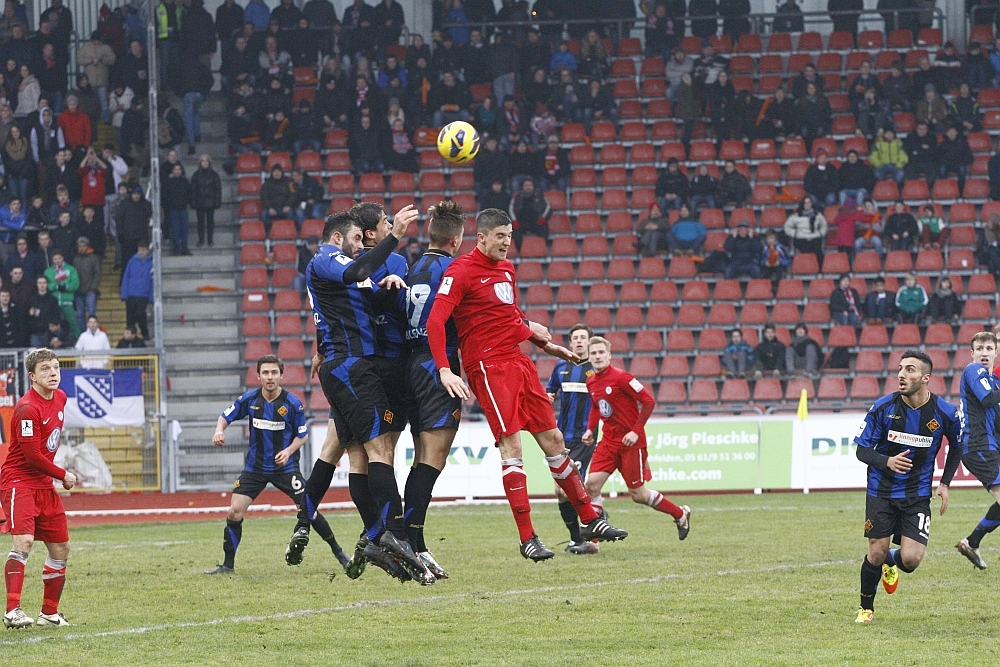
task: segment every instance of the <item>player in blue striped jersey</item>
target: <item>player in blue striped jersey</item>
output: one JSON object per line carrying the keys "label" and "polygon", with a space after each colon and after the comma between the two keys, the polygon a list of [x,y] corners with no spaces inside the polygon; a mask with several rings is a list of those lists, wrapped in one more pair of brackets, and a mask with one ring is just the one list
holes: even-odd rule
{"label": "player in blue striped jersey", "polygon": [[[582,435],[586,431],[591,405],[590,395],[586,386],[586,379],[595,373],[589,361],[584,361],[578,364],[559,359],[554,368],[546,389],[551,402],[557,397],[561,397],[557,421],[558,427],[563,434],[570,457],[579,468],[581,476],[585,478],[595,446],[585,444],[582,440]],[[557,484],[555,490],[561,516],[570,533],[570,542],[566,548],[566,552],[579,555],[600,553],[597,543],[582,540],[576,510]],[[576,324],[569,331],[569,349],[583,359],[587,359],[587,344],[593,333],[585,324]]]}
{"label": "player in blue striped jersey", "polygon": [[962,405],[968,424],[968,430],[963,447],[962,463],[980,481],[995,500],[974,530],[955,547],[979,569],[987,569],[979,549],[981,540],[1000,525],[1000,447],[996,431],[1000,423],[1000,383],[992,373],[997,353],[997,337],[991,332],[980,332],[973,337],[971,343],[972,361],[963,372],[960,389]]}
{"label": "player in blue striped jersey", "polygon": [[[408,537],[417,555],[437,578],[447,578],[448,574],[438,563],[427,547],[424,537],[424,524],[434,485],[445,465],[460,423],[462,407],[461,398],[451,396],[439,381],[439,375],[428,345],[426,324],[443,276],[461,245],[466,214],[457,203],[443,201],[428,210],[430,244],[426,253],[411,267],[407,276],[408,291],[400,298],[400,307],[404,315],[406,337],[410,350],[405,374],[410,412],[409,419],[415,450],[413,464],[407,476],[404,493],[404,519]],[[460,373],[457,329],[450,319],[446,326],[447,340],[446,344],[447,356],[453,372]]]}
{"label": "player in blue striped jersey", "polygon": [[[223,542],[224,563],[206,574],[233,573],[235,556],[242,536],[242,526],[244,514],[253,501],[269,483],[289,497],[298,506],[306,489],[299,468],[299,451],[308,436],[303,405],[297,397],[282,389],[280,383],[284,368],[283,362],[277,356],[267,355],[257,361],[257,374],[262,387],[244,393],[219,417],[212,444],[220,447],[225,444],[225,428],[235,421],[244,418],[249,418],[249,443],[245,466],[234,486]],[[337,559],[343,564],[349,559],[338,544],[325,518],[317,514],[313,524],[324,541],[328,543]]]}
{"label": "player in blue striped jersey", "polygon": [[[401,209],[382,241],[362,255],[363,242],[362,223],[351,210],[327,217],[321,247],[307,267],[306,283],[317,332],[317,349],[322,361],[318,368],[319,379],[332,412],[337,432],[336,442],[351,451],[356,445],[363,449],[364,456],[351,464],[351,470],[367,470],[367,484],[350,485],[351,495],[368,531],[377,528],[372,540],[372,548],[390,555],[422,584],[433,583],[434,579],[412,549],[405,535],[402,502],[392,469],[397,432],[392,432],[398,421],[373,358],[378,353],[376,323],[378,315],[396,307],[399,289],[406,289],[405,281],[391,273],[375,284],[370,276],[389,259],[410,222],[418,217],[413,206]],[[337,448],[324,446],[307,483],[307,514],[313,511],[328,489],[337,461],[328,459]],[[286,563],[297,560],[308,542],[308,530],[300,518],[286,551]]]}
{"label": "player in blue striped jersey", "polygon": [[[945,437],[949,444],[945,467],[935,495],[941,498],[940,514],[944,514],[948,505],[948,489],[961,458],[964,419],[961,410],[927,390],[933,367],[931,360],[924,352],[908,350],[902,354],[898,375],[899,391],[878,399],[868,412],[855,440],[857,459],[868,465],[865,534],[869,541],[868,552],[861,566],[861,601],[856,623],[871,623],[874,611],[874,600],[880,578],[887,593],[892,594],[897,588],[899,571],[912,573],[922,560],[929,536],[935,459]],[[900,546],[890,550],[890,539]]]}

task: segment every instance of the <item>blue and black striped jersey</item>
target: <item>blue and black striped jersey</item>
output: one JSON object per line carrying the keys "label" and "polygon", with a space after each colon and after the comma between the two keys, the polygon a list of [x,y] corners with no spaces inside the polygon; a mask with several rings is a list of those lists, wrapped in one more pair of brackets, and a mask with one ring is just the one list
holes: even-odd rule
{"label": "blue and black striped jersey", "polygon": [[283,389],[271,403],[264,399],[262,389],[258,388],[245,393],[223,412],[222,417],[230,424],[239,419],[249,417],[249,448],[246,455],[245,471],[262,474],[271,474],[279,472],[289,473],[298,471],[299,451],[295,452],[281,468],[276,465],[274,459],[276,454],[289,446],[296,437],[304,437],[307,433],[306,421],[302,403],[298,398]]}
{"label": "blue and black striped jersey", "polygon": [[854,441],[857,446],[872,448],[880,454],[890,457],[895,456],[906,450],[910,450],[909,458],[914,465],[907,473],[899,473],[869,465],[867,495],[885,498],[929,498],[932,494],[933,476],[936,456],[942,445],[942,438],[947,437],[950,447],[959,447],[963,437],[964,419],[960,410],[950,403],[932,393],[926,404],[912,409],[903,399],[900,392],[879,398],[867,413],[862,426]]}
{"label": "blue and black striped jersey", "polygon": [[[406,351],[403,328],[399,317],[395,311],[388,311],[376,315],[376,356],[391,358],[396,358],[404,356]],[[377,285],[382,279],[389,275],[394,275],[402,279],[406,279],[407,269],[407,263],[404,257],[396,253],[392,253],[384,264],[375,269],[370,278],[373,284]]]}
{"label": "blue and black striped jersey", "polygon": [[352,357],[372,356],[376,353],[375,314],[370,297],[377,288],[370,278],[359,282],[345,283],[344,273],[354,261],[334,245],[322,245],[307,267],[306,274],[307,292],[317,331],[318,350],[324,361],[341,360]]}
{"label": "blue and black striped jersey", "polygon": [[1000,423],[997,406],[1000,389],[1000,383],[988,368],[978,363],[970,363],[963,372],[960,386],[961,406],[967,422],[967,431],[963,445],[963,453],[991,450],[1000,450],[996,430]]}
{"label": "blue and black striped jersey", "polygon": [[[430,249],[410,269],[406,278],[409,289],[400,296],[401,306],[405,313],[406,321],[405,335],[411,350],[428,350],[426,324],[443,276],[453,260],[452,256],[440,250]],[[446,325],[447,342],[446,346],[448,357],[455,356],[458,348],[458,333],[452,319]]]}
{"label": "blue and black striped jersey", "polygon": [[586,379],[595,374],[590,361],[576,364],[560,359],[554,368],[546,389],[548,393],[557,394],[561,392],[560,409],[557,424],[567,442],[579,442],[587,427],[591,404],[591,398],[586,386]]}

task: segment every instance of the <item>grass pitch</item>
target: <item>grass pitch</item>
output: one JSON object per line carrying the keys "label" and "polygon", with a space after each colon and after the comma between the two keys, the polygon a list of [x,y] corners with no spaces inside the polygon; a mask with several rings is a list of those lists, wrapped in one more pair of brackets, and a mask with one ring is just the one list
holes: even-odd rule
{"label": "grass pitch", "polygon": [[[341,574],[326,545],[314,538],[301,568],[288,568],[282,553],[295,519],[248,516],[233,576],[209,577],[201,573],[221,561],[222,521],[80,528],[71,531],[73,546],[62,608],[74,627],[8,631],[0,636],[0,663],[28,665],[230,665],[250,662],[259,665],[750,665],[997,664],[995,629],[1000,622],[996,573],[1000,568],[1000,536],[987,537],[983,551],[991,569],[977,572],[952,546],[977,523],[990,501],[985,491],[953,490],[948,514],[935,517],[927,557],[914,575],[901,575],[900,589],[891,597],[880,591],[872,626],[855,626],[860,562],[866,548],[862,535],[864,492],[842,493],[706,496],[683,498],[693,508],[691,536],[682,544],[669,517],[621,499],[607,503],[613,523],[631,531],[626,542],[604,545],[598,557],[572,557],[555,545],[567,537],[554,504],[535,504],[533,516],[542,539],[558,553],[553,561],[536,565],[520,558],[513,521],[505,505],[431,509],[428,519],[429,544],[452,578],[427,588],[399,584],[374,567],[356,582]],[[40,544],[30,559],[22,606],[34,617],[40,607],[43,554]],[[345,547],[361,527],[356,514],[332,514],[329,521]],[[0,539],[0,551],[9,549],[10,539]]]}

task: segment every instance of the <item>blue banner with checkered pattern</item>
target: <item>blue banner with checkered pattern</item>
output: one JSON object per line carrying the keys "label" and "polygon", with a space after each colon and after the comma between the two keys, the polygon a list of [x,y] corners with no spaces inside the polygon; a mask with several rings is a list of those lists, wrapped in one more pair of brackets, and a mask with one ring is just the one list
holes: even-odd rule
{"label": "blue banner with checkered pattern", "polygon": [[142,426],[145,422],[144,401],[142,391],[142,369],[103,370],[93,369],[63,369],[61,376],[60,388],[67,394],[65,421],[66,428],[122,426]]}

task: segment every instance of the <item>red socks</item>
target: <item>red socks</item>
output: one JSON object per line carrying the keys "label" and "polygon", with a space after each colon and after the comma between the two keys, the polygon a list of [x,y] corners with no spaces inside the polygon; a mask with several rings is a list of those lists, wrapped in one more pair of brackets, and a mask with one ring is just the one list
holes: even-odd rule
{"label": "red socks", "polygon": [[502,477],[504,489],[518,529],[520,541],[525,542],[535,536],[530,516],[530,505],[528,493],[526,487],[526,476],[523,470],[523,461],[519,459],[509,459],[501,462],[502,466]]}
{"label": "red socks", "polygon": [[657,491],[650,490],[647,504],[658,511],[669,514],[675,519],[680,519],[683,513],[680,507],[673,503]]}
{"label": "red socks", "polygon": [[586,525],[595,520],[598,516],[592,505],[589,495],[586,490],[579,472],[566,455],[560,454],[552,457],[545,457],[550,469],[553,478],[566,495],[579,516],[582,523]]}
{"label": "red socks", "polygon": [[6,613],[20,606],[21,594],[24,580],[25,570],[25,566],[28,555],[18,551],[12,550],[9,555],[4,567],[4,577],[6,589]]}
{"label": "red socks", "polygon": [[44,586],[42,614],[51,615],[57,613],[60,599],[65,582],[66,568],[66,560],[55,560],[49,557],[45,561],[42,576]]}

